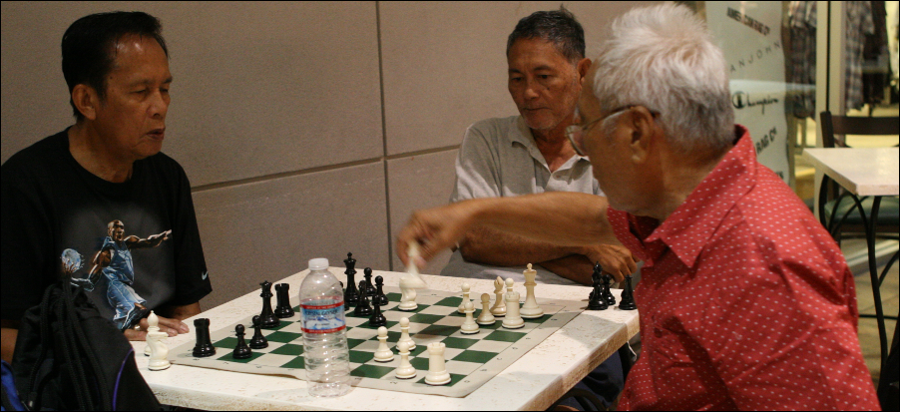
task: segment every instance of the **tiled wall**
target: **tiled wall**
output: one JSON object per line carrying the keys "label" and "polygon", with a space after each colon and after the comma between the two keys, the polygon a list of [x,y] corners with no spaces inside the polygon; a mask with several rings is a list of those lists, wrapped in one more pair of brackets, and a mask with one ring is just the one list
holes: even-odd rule
{"label": "tiled wall", "polygon": [[[161,18],[170,52],[170,65],[174,78],[164,151],[182,164],[191,178],[201,233],[215,291],[202,303],[209,308],[252,290],[263,280],[277,280],[304,269],[309,258],[326,257],[337,267],[351,250],[361,267],[402,270],[393,250],[393,237],[414,209],[445,204],[452,188],[456,152],[466,126],[480,119],[517,114],[506,88],[505,41],[518,20],[534,11],[558,8],[559,2],[456,3],[356,2],[237,3],[69,2],[64,3],[2,2],[2,160],[42,138],[61,130],[73,122],[61,70],[59,45],[64,31],[77,17],[101,11],[142,10]],[[585,26],[588,50],[601,39],[605,25],[614,17],[634,6],[636,2],[578,3],[567,5]],[[446,253],[433,262],[426,272],[438,273],[450,255]]]}

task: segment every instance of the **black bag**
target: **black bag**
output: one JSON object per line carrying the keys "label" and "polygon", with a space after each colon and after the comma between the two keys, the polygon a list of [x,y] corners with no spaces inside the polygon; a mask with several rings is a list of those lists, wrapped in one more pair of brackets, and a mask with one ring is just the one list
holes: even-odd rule
{"label": "black bag", "polygon": [[123,334],[110,320],[103,318],[81,288],[70,285],[68,280],[63,280],[47,288],[41,304],[28,310],[23,317],[18,334],[13,361],[15,379],[19,394],[26,407],[31,410],[49,409],[62,410],[161,410],[160,405],[136,366],[133,348]]}

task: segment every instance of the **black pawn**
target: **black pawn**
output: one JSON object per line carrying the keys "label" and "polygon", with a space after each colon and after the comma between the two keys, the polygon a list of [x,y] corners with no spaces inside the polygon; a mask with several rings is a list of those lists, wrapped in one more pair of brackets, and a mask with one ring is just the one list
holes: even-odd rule
{"label": "black pawn", "polygon": [[[366,317],[372,315],[372,308],[370,307],[368,297],[364,294],[360,294],[358,303],[354,311],[354,315],[360,317]],[[360,290],[364,290],[365,286],[365,281],[360,281],[359,286]]]}
{"label": "black pawn", "polygon": [[349,285],[345,291],[344,298],[346,304],[357,304],[359,299],[359,292],[356,285],[355,279],[356,269],[355,271],[356,260],[352,258],[352,253],[347,253],[348,258],[344,260],[346,269],[344,273],[347,277],[347,284]]}
{"label": "black pawn", "polygon": [[619,305],[619,309],[624,310],[635,310],[637,309],[635,301],[633,296],[632,279],[631,275],[625,277],[626,284],[624,289],[623,289],[621,302]]}
{"label": "black pawn", "polygon": [[375,277],[376,293],[374,297],[373,302],[378,302],[378,305],[383,306],[388,305],[389,301],[387,297],[383,291],[383,277],[379,275]]}
{"label": "black pawn", "polygon": [[290,304],[289,290],[290,288],[289,284],[285,283],[275,285],[277,300],[277,306],[274,313],[279,318],[288,318],[293,317],[295,313]]}
{"label": "black pawn", "polygon": [[613,278],[611,275],[605,274],[603,276],[603,296],[605,297],[607,304],[611,306],[616,304],[616,299],[611,292],[611,286]]}
{"label": "black pawn", "polygon": [[253,349],[262,349],[268,347],[268,341],[263,335],[261,331],[260,319],[258,315],[253,317],[254,336],[252,338],[248,346]]}
{"label": "black pawn", "polygon": [[589,298],[588,310],[606,310],[608,307],[607,301],[603,298],[603,290],[601,268],[599,264],[596,264],[592,276],[592,291]]}
{"label": "black pawn", "polygon": [[369,320],[369,326],[374,327],[387,326],[387,321],[381,310],[381,305],[376,295],[373,299],[374,310]]}
{"label": "black pawn", "polygon": [[[366,296],[374,296],[377,292],[373,285],[372,280],[372,270],[369,266],[364,269],[365,286]],[[362,294],[362,287],[361,292]]]}
{"label": "black pawn", "polygon": [[195,331],[196,335],[196,343],[191,354],[195,357],[207,357],[215,355],[216,351],[214,346],[211,344],[209,330],[210,321],[206,318],[200,318],[194,320]]}
{"label": "black pawn", "polygon": [[266,281],[261,283],[262,291],[261,295],[262,299],[262,310],[259,316],[260,316],[261,327],[265,329],[273,329],[280,326],[280,320],[273,312],[271,304],[271,299],[273,295],[271,291],[272,286],[271,282]]}
{"label": "black pawn", "polygon": [[245,336],[245,328],[241,323],[235,326],[235,331],[238,341],[234,349],[233,354],[233,359],[248,359],[252,357],[252,351],[245,341],[244,334]]}

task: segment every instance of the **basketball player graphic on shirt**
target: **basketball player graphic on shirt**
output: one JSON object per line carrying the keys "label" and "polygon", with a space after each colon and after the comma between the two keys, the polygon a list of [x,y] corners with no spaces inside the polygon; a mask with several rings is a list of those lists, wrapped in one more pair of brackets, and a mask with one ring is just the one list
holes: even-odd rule
{"label": "basketball player graphic on shirt", "polygon": [[88,276],[91,284],[96,285],[102,275],[107,281],[107,301],[116,312],[113,320],[120,329],[126,329],[136,320],[140,319],[147,312],[147,308],[143,305],[146,301],[136,293],[132,287],[134,283],[135,276],[131,250],[136,249],[157,247],[169,238],[171,230],[142,239],[133,235],[125,237],[125,227],[123,221],[115,220],[108,224],[108,236],[104,239],[103,244],[93,259],[93,267]]}

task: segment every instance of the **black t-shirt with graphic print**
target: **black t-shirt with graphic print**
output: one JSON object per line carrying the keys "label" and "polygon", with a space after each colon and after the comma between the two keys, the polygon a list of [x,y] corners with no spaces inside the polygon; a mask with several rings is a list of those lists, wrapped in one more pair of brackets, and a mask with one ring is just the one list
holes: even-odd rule
{"label": "black t-shirt with graphic print", "polygon": [[178,163],[162,153],[134,163],[132,178],[124,183],[110,183],[92,174],[78,164],[69,151],[67,130],[40,141],[16,154],[2,165],[0,196],[2,204],[2,273],[2,319],[18,321],[27,309],[40,303],[44,290],[62,276],[69,276],[89,290],[88,294],[103,314],[119,326],[140,311],[132,311],[136,307],[157,308],[167,305],[181,306],[197,302],[211,291],[187,176]]}

